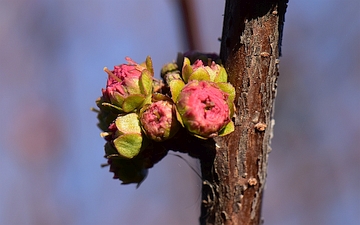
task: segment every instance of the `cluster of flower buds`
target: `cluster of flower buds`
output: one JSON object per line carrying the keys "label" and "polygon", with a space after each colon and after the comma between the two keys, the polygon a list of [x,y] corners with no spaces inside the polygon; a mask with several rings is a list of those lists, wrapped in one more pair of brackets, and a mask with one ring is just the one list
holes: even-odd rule
{"label": "cluster of flower buds", "polygon": [[161,143],[169,142],[177,134],[180,129],[186,130],[189,134],[202,139],[206,139],[229,134],[234,130],[234,125],[231,119],[234,113],[234,102],[235,91],[232,85],[227,82],[227,74],[223,66],[218,63],[218,57],[213,54],[188,53],[178,56],[178,62],[166,64],[161,71],[162,80],[155,79],[151,58],[147,57],[144,63],[139,64],[126,57],[128,63],[117,66],[111,71],[106,68],[103,69],[108,75],[106,88],[102,90],[102,96],[97,99],[99,127],[102,131],[101,135],[106,140],[105,149],[105,157],[109,159],[110,171],[114,172],[114,178],[118,178],[124,183],[141,183],[147,173],[147,169],[166,155],[166,148],[161,148]]}

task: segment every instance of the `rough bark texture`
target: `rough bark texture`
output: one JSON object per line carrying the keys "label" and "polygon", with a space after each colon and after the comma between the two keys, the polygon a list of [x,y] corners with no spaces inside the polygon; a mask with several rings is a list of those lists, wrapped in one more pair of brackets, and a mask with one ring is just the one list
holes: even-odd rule
{"label": "rough bark texture", "polygon": [[276,84],[278,76],[278,68],[282,30],[287,1],[259,1],[227,0],[226,4],[221,49],[221,56],[229,76],[229,80],[236,89],[236,116],[234,120],[236,127],[234,132],[226,137],[215,138],[215,146],[208,155],[200,157],[203,180],[203,190],[202,213],[200,220],[201,224],[206,224],[244,225],[261,223],[261,205],[267,171],[268,155],[271,150],[270,145],[274,122],[272,115],[276,91]]}

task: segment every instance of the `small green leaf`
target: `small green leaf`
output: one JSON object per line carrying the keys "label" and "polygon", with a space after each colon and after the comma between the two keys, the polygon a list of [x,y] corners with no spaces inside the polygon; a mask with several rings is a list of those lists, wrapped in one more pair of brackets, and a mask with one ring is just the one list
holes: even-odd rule
{"label": "small green leaf", "polygon": [[167,96],[160,93],[153,93],[152,97],[153,101],[170,101],[171,103],[171,98],[170,98]]}
{"label": "small green leaf", "polygon": [[115,122],[117,128],[122,134],[125,133],[141,133],[141,128],[139,122],[138,115],[135,113],[130,113],[122,116],[118,116]]}
{"label": "small green leaf", "polygon": [[220,70],[218,74],[215,78],[214,82],[219,83],[217,82],[222,82],[226,83],[227,82],[227,78],[228,76],[224,67],[220,66]]}
{"label": "small green leaf", "polygon": [[145,97],[143,95],[139,94],[132,94],[134,95],[129,95],[124,101],[122,107],[123,111],[126,112],[131,112],[133,111],[137,108],[141,106],[145,99]]}
{"label": "small green leaf", "polygon": [[198,68],[197,70],[192,73],[188,79],[188,83],[189,82],[192,80],[197,80],[201,81],[202,80],[206,81],[210,81],[210,77],[209,73],[204,69],[206,68]]}
{"label": "small green leaf", "polygon": [[217,86],[223,91],[228,94],[229,94],[229,101],[233,102],[235,97],[235,88],[229,83],[216,83]]}
{"label": "small green leaf", "polygon": [[152,61],[150,56],[147,56],[146,61],[145,60],[147,70],[150,72],[151,76],[155,75],[154,74],[153,66]]}
{"label": "small green leaf", "polygon": [[216,84],[221,90],[229,95],[227,101],[229,108],[230,112],[230,116],[232,117],[234,113],[235,109],[234,104],[235,94],[235,88],[229,83],[216,83]]}
{"label": "small green leaf", "polygon": [[198,138],[203,140],[207,140],[209,138],[206,138],[194,133],[192,133],[192,135]]}
{"label": "small green leaf", "polygon": [[174,102],[176,102],[177,99],[181,91],[185,85],[185,83],[181,80],[172,80],[169,85],[171,93],[171,97]]}
{"label": "small green leaf", "polygon": [[115,105],[120,107],[123,103],[124,99],[124,98],[120,93],[116,92],[113,93],[112,103]]}
{"label": "small green leaf", "polygon": [[183,127],[185,127],[182,119],[180,114],[177,109],[177,107],[175,111],[176,111],[176,117],[179,122],[182,126]]}
{"label": "small green leaf", "polygon": [[164,77],[167,75],[165,74],[171,73],[177,71],[178,71],[178,67],[176,63],[170,63],[166,64],[162,67],[161,72],[161,77],[165,78]]}
{"label": "small green leaf", "polygon": [[187,65],[191,65],[190,59],[186,57],[184,57],[183,66]]}
{"label": "small green leaf", "polygon": [[129,133],[131,134],[124,134],[120,136],[114,140],[114,145],[120,155],[126,158],[130,159],[134,157],[139,154],[140,151],[142,146],[142,136],[143,135],[139,134]]}
{"label": "small green leaf", "polygon": [[235,107],[233,102],[228,100],[227,102],[230,110],[230,113],[229,114],[231,118],[233,116],[235,111]]}
{"label": "small green leaf", "polygon": [[219,132],[219,136],[224,136],[233,132],[235,128],[233,121],[231,121]]}
{"label": "small green leaf", "polygon": [[142,103],[139,107],[139,108],[146,104],[151,104],[152,100],[152,95],[150,94],[147,96],[146,97]]}
{"label": "small green leaf", "polygon": [[105,102],[104,102],[100,105],[105,106],[107,106],[111,108],[112,109],[114,109],[118,111],[123,111],[121,108],[115,105]]}
{"label": "small green leaf", "polygon": [[193,70],[190,64],[190,60],[189,59],[185,57],[184,60],[182,71],[182,76],[186,84],[188,82],[188,78],[189,78],[193,71]]}
{"label": "small green leaf", "polygon": [[150,95],[152,91],[152,86],[153,82],[152,77],[149,71],[147,70],[143,70],[140,77],[139,84],[141,93],[142,93],[147,96],[148,95]]}

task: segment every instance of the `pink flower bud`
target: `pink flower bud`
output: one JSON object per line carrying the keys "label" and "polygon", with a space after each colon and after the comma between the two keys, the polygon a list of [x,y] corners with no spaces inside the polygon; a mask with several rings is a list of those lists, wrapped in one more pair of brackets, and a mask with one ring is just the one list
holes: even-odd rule
{"label": "pink flower bud", "polygon": [[217,64],[213,61],[209,61],[204,64],[204,62],[200,59],[196,60],[192,65],[188,58],[184,58],[184,61],[182,71],[182,76],[185,82],[188,82],[192,80],[204,80],[218,83],[221,82],[227,82],[227,74],[223,66]]}
{"label": "pink flower bud", "polygon": [[175,111],[175,107],[173,103],[169,100],[161,100],[152,103],[148,105],[144,106],[140,113],[140,121],[142,125],[144,131],[147,136],[151,139],[155,141],[164,141],[172,137],[179,129],[180,125],[176,118]]}
{"label": "pink flower bud", "polygon": [[[131,94],[140,93],[138,82],[141,75],[142,70],[146,69],[146,67],[141,66],[135,62],[131,59],[127,57],[128,64],[123,64],[116,66],[114,66],[114,70],[110,72],[111,71],[106,71],[109,75],[106,88],[104,92],[109,95],[110,99],[112,98],[115,91],[124,96]],[[111,76],[109,72],[113,74]]]}
{"label": "pink flower bud", "polygon": [[151,95],[153,70],[152,67],[152,63],[150,57],[147,58],[146,63],[138,64],[132,60],[128,56],[127,58],[128,64],[122,64],[114,67],[114,71],[111,71],[106,68],[103,69],[109,76],[107,82],[106,88],[102,90],[104,101],[109,103],[114,107],[122,111],[126,112],[130,112],[137,108],[139,108],[146,98]]}
{"label": "pink flower bud", "polygon": [[224,128],[231,120],[230,119],[231,110],[229,108],[228,100],[229,94],[221,90],[216,83],[205,81],[194,80],[187,83],[180,93],[177,99],[176,105],[184,126],[192,133],[205,138],[209,138],[217,136],[220,130]]}

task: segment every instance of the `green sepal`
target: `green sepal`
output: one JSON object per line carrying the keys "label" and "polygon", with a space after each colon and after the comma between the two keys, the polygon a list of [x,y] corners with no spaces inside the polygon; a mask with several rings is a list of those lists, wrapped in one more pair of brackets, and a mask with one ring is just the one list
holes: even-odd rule
{"label": "green sepal", "polygon": [[199,68],[193,72],[188,79],[188,83],[189,82],[192,80],[197,80],[202,81],[200,80],[206,81],[210,81],[210,76],[208,72],[207,72],[205,68]]}
{"label": "green sepal", "polygon": [[178,70],[178,67],[176,63],[169,63],[167,64],[166,64],[162,67],[161,72],[161,77],[163,77],[168,73],[174,72]]}
{"label": "green sepal", "polygon": [[182,126],[183,127],[185,127],[184,123],[180,114],[177,108],[177,106],[175,112],[176,110],[176,117],[179,122]]}
{"label": "green sepal", "polygon": [[174,102],[176,102],[177,99],[181,91],[185,85],[185,83],[181,80],[172,80],[169,85],[171,93],[171,97]]}
{"label": "green sepal", "polygon": [[223,82],[226,83],[227,81],[228,76],[226,71],[224,67],[220,66],[220,69],[218,75],[215,77],[214,82],[219,83],[219,82]]}
{"label": "green sepal", "polygon": [[233,121],[230,121],[221,131],[220,129],[219,136],[224,136],[231,133],[235,130],[235,127]]}
{"label": "green sepal", "polygon": [[229,83],[216,83],[216,84],[221,90],[229,95],[227,101],[229,107],[230,113],[230,117],[232,117],[234,113],[235,109],[234,104],[235,94],[235,88]]}
{"label": "green sepal", "polygon": [[163,94],[159,93],[153,93],[152,96],[152,100],[153,102],[160,101],[170,101],[170,102],[172,101],[171,98],[170,98],[167,96]]}
{"label": "green sepal", "polygon": [[151,104],[152,100],[152,95],[150,94],[148,95],[147,95],[143,102],[142,101],[141,107],[145,105],[146,104]]}
{"label": "green sepal", "polygon": [[114,109],[121,112],[122,110],[123,112],[122,108],[112,104],[110,103],[105,102],[101,103],[102,106],[106,106],[109,107],[109,108],[114,110]]}
{"label": "green sepal", "polygon": [[111,103],[115,105],[120,107],[122,105],[125,98],[120,93],[116,92],[114,92],[112,97],[113,97],[111,101]]}
{"label": "green sepal", "polygon": [[227,101],[230,110],[230,114],[229,112],[230,117],[234,117],[233,116],[235,112],[235,108],[236,109],[233,102],[230,102],[228,99],[228,103]]}
{"label": "green sepal", "polygon": [[113,141],[115,147],[119,154],[123,157],[130,159],[138,155],[141,150],[142,144],[143,139],[141,134],[137,133],[128,133],[120,136]]}
{"label": "green sepal", "polygon": [[154,75],[154,71],[152,61],[150,56],[147,56],[147,57],[145,62],[146,66],[147,69],[150,73],[152,77]]}
{"label": "green sepal", "polygon": [[186,65],[191,65],[190,59],[186,57],[184,57],[183,60],[183,66]]}
{"label": "green sepal", "polygon": [[[145,104],[143,105],[138,113],[139,117],[138,115],[138,118],[141,118],[143,113],[145,113],[143,112],[147,110],[147,109],[151,104],[150,102],[149,104]],[[141,121],[139,119],[139,122],[141,125],[142,130],[144,131],[144,129],[143,129]]]}
{"label": "green sepal", "polygon": [[152,77],[151,72],[147,70],[143,70],[140,77],[139,82],[140,90],[142,94],[146,95],[146,96],[151,94],[152,90],[153,81]]}
{"label": "green sepal", "polygon": [[187,83],[190,76],[193,72],[193,70],[190,64],[190,60],[189,59],[185,57],[184,60],[182,71],[182,77],[185,82],[186,83]]}
{"label": "green sepal", "polygon": [[233,102],[235,98],[235,88],[229,83],[216,83],[216,84],[221,90],[229,95],[228,97],[229,101]]}
{"label": "green sepal", "polygon": [[136,109],[141,106],[145,99],[145,97],[143,95],[139,94],[132,94],[134,95],[130,95],[126,98],[125,99],[123,103],[122,108],[124,112],[131,112],[135,110]]}
{"label": "green sepal", "polygon": [[136,133],[140,134],[141,132],[141,128],[139,122],[138,115],[135,113],[130,113],[122,116],[118,116],[115,122],[117,128],[121,134],[128,133]]}
{"label": "green sepal", "polygon": [[205,140],[209,139],[207,138],[206,138],[197,134],[193,133],[191,133],[192,135],[198,138]]}

